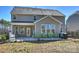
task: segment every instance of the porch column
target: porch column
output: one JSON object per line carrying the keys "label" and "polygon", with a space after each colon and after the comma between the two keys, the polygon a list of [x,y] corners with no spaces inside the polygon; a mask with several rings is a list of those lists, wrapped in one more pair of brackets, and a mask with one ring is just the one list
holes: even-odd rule
{"label": "porch column", "polygon": [[36,23],[35,26],[35,32],[34,32],[36,35]]}
{"label": "porch column", "polygon": [[13,25],[11,23],[11,27],[9,29],[10,32],[13,33]]}

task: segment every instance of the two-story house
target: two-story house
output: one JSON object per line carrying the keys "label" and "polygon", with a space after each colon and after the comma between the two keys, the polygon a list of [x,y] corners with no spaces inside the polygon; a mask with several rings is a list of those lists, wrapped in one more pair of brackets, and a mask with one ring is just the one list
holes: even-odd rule
{"label": "two-story house", "polygon": [[64,32],[65,30],[64,26],[65,28],[65,15],[58,11],[58,10],[44,9],[38,8],[24,7],[14,7],[11,12],[11,18],[12,32],[17,36],[23,36],[30,37],[34,34],[43,33],[43,34],[52,33],[60,33],[61,31]]}

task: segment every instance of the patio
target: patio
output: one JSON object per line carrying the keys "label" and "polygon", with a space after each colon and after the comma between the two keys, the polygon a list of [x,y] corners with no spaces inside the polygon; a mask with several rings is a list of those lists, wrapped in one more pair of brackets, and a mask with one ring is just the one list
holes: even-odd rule
{"label": "patio", "polygon": [[16,41],[35,41],[46,40],[63,40],[60,38],[37,38],[25,37],[18,37],[17,36]]}

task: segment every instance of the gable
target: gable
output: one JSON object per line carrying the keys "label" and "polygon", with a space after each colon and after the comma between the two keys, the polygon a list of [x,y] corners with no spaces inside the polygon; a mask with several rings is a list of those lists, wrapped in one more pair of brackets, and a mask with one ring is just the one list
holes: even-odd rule
{"label": "gable", "polygon": [[[57,19],[51,16],[46,16],[42,18],[41,19],[34,22],[35,23],[37,23],[41,21],[42,23],[42,21],[46,21],[47,18],[47,22],[50,21],[54,21],[60,24],[62,24],[62,22],[61,22]],[[49,19],[48,20],[48,18],[49,18]]]}

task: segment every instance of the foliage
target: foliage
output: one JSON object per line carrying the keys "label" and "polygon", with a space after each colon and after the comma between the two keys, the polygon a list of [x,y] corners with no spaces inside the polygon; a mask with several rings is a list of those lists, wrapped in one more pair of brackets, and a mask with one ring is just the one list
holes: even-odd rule
{"label": "foliage", "polygon": [[5,26],[8,27],[6,26],[10,26],[10,22],[3,19],[1,19],[1,23]]}
{"label": "foliage", "polygon": [[33,34],[32,37],[35,38],[41,38],[41,34]]}
{"label": "foliage", "polygon": [[35,34],[31,37],[38,38],[54,38],[59,37],[58,34],[54,33],[42,34],[38,33],[40,34]]}
{"label": "foliage", "polygon": [[48,33],[48,37],[50,38],[55,37],[53,38],[59,37],[59,35],[55,33]]}
{"label": "foliage", "polygon": [[0,42],[4,42],[9,39],[9,36],[5,34],[1,35],[0,36]]}
{"label": "foliage", "polygon": [[48,35],[46,34],[40,34],[42,35],[41,38],[48,38]]}

